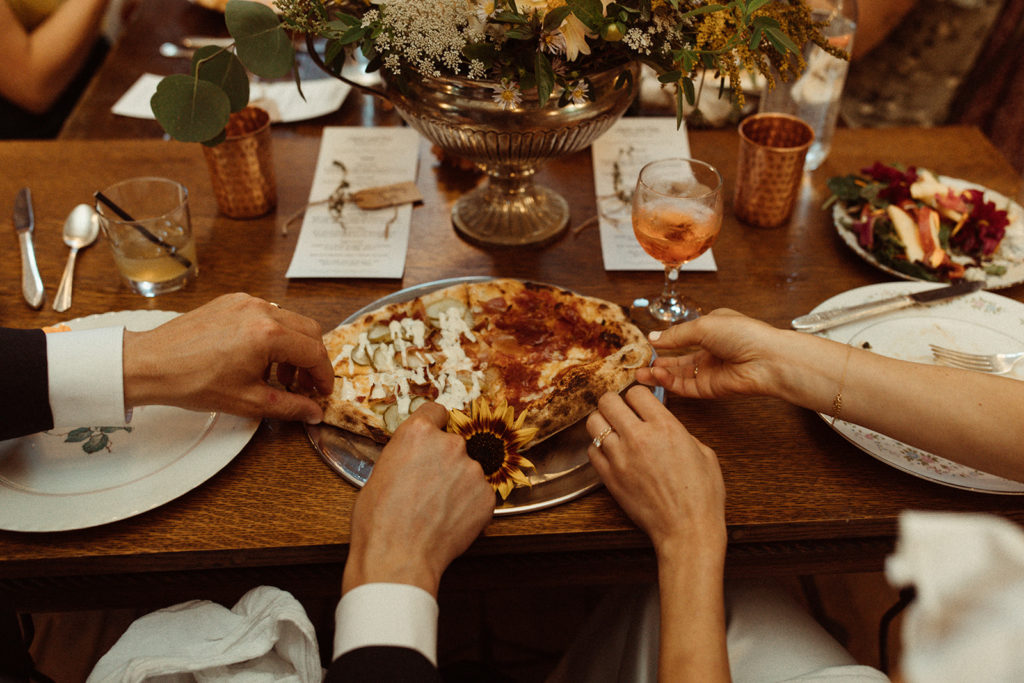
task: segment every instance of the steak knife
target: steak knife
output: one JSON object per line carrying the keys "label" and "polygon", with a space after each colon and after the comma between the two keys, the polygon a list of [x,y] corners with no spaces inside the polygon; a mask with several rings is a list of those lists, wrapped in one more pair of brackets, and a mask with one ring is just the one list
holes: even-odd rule
{"label": "steak knife", "polygon": [[18,234],[21,252],[22,274],[22,289],[26,300],[32,308],[38,309],[42,306],[45,294],[35,258],[32,236],[34,225],[34,216],[30,191],[27,187],[21,189],[16,196],[13,214],[13,224]]}
{"label": "steak knife", "polygon": [[949,286],[936,288],[868,303],[813,313],[796,318],[791,322],[793,329],[804,332],[815,332],[870,317],[899,310],[917,304],[932,302],[955,297],[974,292],[981,288],[984,283],[977,281],[965,281]]}

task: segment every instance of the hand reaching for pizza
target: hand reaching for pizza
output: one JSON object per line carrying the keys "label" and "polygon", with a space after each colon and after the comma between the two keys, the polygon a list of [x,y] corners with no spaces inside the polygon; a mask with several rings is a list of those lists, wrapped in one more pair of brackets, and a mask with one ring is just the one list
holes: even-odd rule
{"label": "hand reaching for pizza", "polygon": [[358,496],[352,513],[350,549],[343,580],[343,593],[361,584],[378,582],[401,583],[417,586],[436,596],[441,576],[451,561],[464,552],[487,524],[493,515],[495,496],[478,463],[467,456],[464,438],[443,431],[448,419],[447,411],[437,403],[429,402],[422,405],[400,425],[382,451],[366,483]]}
{"label": "hand reaching for pizza", "polygon": [[588,451],[592,464],[605,485],[633,521],[647,532],[659,554],[685,545],[692,549],[696,543],[709,547],[711,554],[725,551],[724,486],[715,452],[692,436],[678,420],[646,387],[634,386],[627,391],[624,398],[614,393],[607,393],[600,399],[598,410],[587,419],[587,431],[595,438],[612,428],[601,440],[600,448],[592,444]]}
{"label": "hand reaching for pizza", "polygon": [[[782,350],[796,345],[801,338],[811,339],[807,335],[781,330],[732,310],[718,309],[693,321],[677,325],[650,337],[652,345],[657,351],[680,351],[682,355],[660,355],[650,368],[638,368],[635,379],[649,385],[659,385],[679,395],[695,398],[717,398],[745,394],[777,395],[787,369],[782,366]],[[793,335],[788,342],[783,335]]]}
{"label": "hand reaching for pizza", "polygon": [[321,326],[314,320],[245,294],[238,293],[223,296],[149,331],[124,333],[123,353],[125,407],[155,404],[176,406],[198,410],[220,411],[248,417],[267,417],[318,422],[322,419],[322,409],[312,398],[270,385],[267,381],[272,367],[276,365],[278,379],[284,387],[296,382],[327,395],[333,386],[333,370],[321,337]]}

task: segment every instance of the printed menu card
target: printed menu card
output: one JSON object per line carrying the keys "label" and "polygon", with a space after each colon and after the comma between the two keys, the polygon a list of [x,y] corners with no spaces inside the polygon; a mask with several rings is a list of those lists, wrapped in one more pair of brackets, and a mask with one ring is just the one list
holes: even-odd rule
{"label": "printed menu card", "polygon": [[[630,270],[662,271],[664,266],[644,251],[634,236],[631,220],[631,198],[640,169],[648,162],[669,157],[689,157],[690,153],[685,124],[677,129],[675,117],[629,117],[621,119],[592,144],[592,153],[599,226],[604,267],[609,271]],[[717,268],[711,249],[680,270],[701,271],[713,271]]]}
{"label": "printed menu card", "polygon": [[[403,277],[413,205],[409,203],[392,205],[386,201],[384,208],[362,209],[360,199],[367,191],[403,184],[407,186],[415,181],[420,140],[416,130],[403,127],[325,127],[309,200],[292,260],[286,274],[288,278],[320,277],[399,278]],[[381,189],[379,196],[389,194]]]}

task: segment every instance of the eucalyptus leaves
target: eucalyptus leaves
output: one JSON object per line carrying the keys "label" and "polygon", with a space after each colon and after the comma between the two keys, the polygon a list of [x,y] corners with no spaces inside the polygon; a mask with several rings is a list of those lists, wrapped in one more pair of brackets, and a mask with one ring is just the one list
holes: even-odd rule
{"label": "eucalyptus leaves", "polygon": [[232,48],[209,46],[197,50],[193,57],[189,75],[177,74],[163,78],[151,100],[151,107],[158,122],[173,139],[215,145],[223,140],[230,114],[244,108],[249,102],[249,83],[247,69],[262,78],[282,78],[292,70],[295,54],[290,37],[273,11],[260,3],[230,0],[225,8],[225,19],[228,30],[234,40]]}

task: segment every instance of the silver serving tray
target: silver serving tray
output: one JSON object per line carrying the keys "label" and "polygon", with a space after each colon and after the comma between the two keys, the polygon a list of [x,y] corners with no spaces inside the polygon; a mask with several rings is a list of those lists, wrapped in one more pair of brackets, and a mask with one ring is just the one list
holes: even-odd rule
{"label": "silver serving tray", "polygon": [[[514,489],[507,499],[502,501],[496,496],[495,515],[511,515],[549,508],[582,496],[600,485],[600,479],[589,463],[587,452],[591,439],[585,428],[585,420],[577,423],[523,453],[536,467],[529,475],[533,486]],[[372,440],[329,425],[305,425],[306,432],[314,448],[327,464],[351,484],[360,488],[364,485],[383,446]],[[473,276],[433,281],[400,290],[366,305],[345,319],[341,324],[349,324],[363,315],[380,307],[409,300],[439,289],[463,283],[488,281],[496,278],[484,276]],[[655,393],[664,402],[664,390],[659,387]]]}

